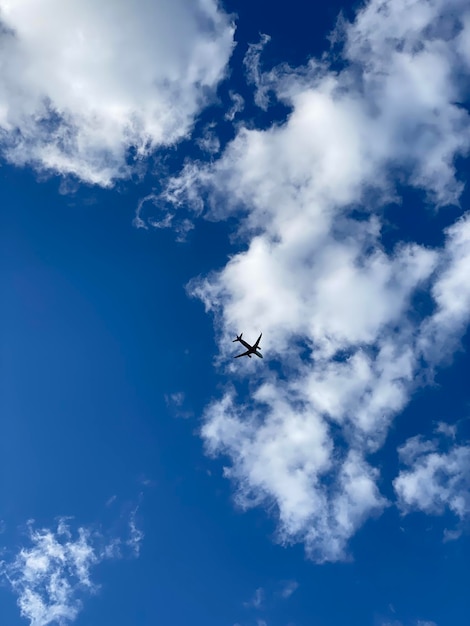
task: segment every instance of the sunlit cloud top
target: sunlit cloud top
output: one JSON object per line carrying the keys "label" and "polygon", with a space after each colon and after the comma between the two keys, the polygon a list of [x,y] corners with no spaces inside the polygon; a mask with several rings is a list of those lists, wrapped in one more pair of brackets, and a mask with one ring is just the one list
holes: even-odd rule
{"label": "sunlit cloud top", "polygon": [[41,170],[76,175],[81,181],[107,186],[117,178],[130,175],[129,150],[133,149],[139,159],[161,146],[173,144],[189,133],[200,108],[213,96],[218,83],[224,75],[233,45],[233,25],[213,0],[198,1],[178,0],[155,2],[144,0],[132,3],[124,1],[74,2],[18,0],[0,3],[0,49],[2,58],[0,76],[0,147],[4,156],[15,165],[30,164]]}

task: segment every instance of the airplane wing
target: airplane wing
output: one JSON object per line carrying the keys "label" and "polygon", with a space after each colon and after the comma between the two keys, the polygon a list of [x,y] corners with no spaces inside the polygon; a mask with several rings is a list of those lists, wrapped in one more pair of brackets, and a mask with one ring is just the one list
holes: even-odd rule
{"label": "airplane wing", "polygon": [[238,358],[249,354],[250,351],[248,350],[245,352],[235,356],[234,358]]}
{"label": "airplane wing", "polygon": [[262,332],[259,337],[253,347],[254,350],[258,349],[259,343],[262,336]]}

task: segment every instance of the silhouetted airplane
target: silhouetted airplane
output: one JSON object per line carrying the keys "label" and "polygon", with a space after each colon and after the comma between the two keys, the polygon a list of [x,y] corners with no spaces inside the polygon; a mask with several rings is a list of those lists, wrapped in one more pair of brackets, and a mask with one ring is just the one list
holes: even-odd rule
{"label": "silhouetted airplane", "polygon": [[260,348],[259,343],[262,336],[262,332],[260,335],[255,344],[252,346],[244,340],[242,338],[242,333],[232,342],[236,342],[238,341],[247,348],[247,351],[241,354],[235,356],[234,358],[238,358],[244,356],[248,356],[250,359],[252,354],[254,354],[259,357],[263,358],[262,354],[258,351],[262,348]]}

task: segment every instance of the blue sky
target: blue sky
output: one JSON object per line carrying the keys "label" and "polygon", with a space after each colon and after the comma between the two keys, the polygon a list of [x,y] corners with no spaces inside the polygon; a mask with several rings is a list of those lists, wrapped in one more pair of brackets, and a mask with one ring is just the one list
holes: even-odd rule
{"label": "blue sky", "polygon": [[[469,145],[470,10],[465,0],[401,0],[319,5],[177,0],[0,2],[0,278],[2,327],[0,347],[0,622],[9,626],[127,624],[175,626],[463,626],[469,619],[470,424],[469,420],[470,220],[467,181]],[[263,331],[263,359],[236,359],[233,338],[241,331],[249,341]]]}

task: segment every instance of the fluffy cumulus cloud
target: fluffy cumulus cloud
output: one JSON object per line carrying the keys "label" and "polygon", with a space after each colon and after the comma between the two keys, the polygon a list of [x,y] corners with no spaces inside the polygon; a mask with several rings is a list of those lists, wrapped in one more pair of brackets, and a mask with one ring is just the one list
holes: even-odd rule
{"label": "fluffy cumulus cloud", "polygon": [[0,0],[0,147],[4,157],[16,164],[30,163],[42,170],[74,175],[87,182],[108,186],[115,178],[129,175],[127,154],[131,147],[142,158],[157,147],[173,144],[189,132],[196,116],[213,92],[223,76],[233,45],[233,25],[214,0],[168,0],[152,1],[104,0],[98,3],[87,0],[48,0],[38,3],[33,0]]}
{"label": "fluffy cumulus cloud", "polygon": [[[262,73],[258,59],[269,38],[250,49],[246,62],[258,105],[266,109],[276,97],[291,109],[286,121],[264,130],[241,126],[218,160],[208,164],[189,162],[179,176],[170,180],[163,197],[175,206],[189,205],[215,219],[238,218],[240,240],[246,244],[220,271],[194,280],[188,288],[215,317],[222,359],[226,362],[235,332],[245,331],[248,341],[262,331],[265,354],[278,364],[273,368],[259,368],[259,362],[230,362],[229,372],[250,378],[251,392],[248,402],[232,388],[207,408],[202,434],[209,453],[229,459],[225,473],[234,483],[237,502],[244,508],[262,504],[278,512],[280,541],[303,541],[310,556],[319,561],[345,558],[348,540],[371,515],[377,514],[388,504],[378,488],[379,475],[369,457],[382,446],[392,419],[408,403],[421,364],[433,367],[454,348],[468,324],[470,305],[470,216],[466,214],[443,234],[441,246],[434,249],[408,241],[385,247],[383,240],[384,215],[382,205],[399,201],[402,186],[417,188],[433,210],[458,201],[463,187],[455,171],[455,158],[466,155],[470,146],[470,125],[467,110],[457,104],[465,96],[460,92],[461,76],[468,76],[469,7],[463,0],[371,0],[350,24],[340,19],[333,38],[335,52],[300,68],[281,66]],[[429,304],[427,314],[417,314],[413,304],[425,295]]]}
{"label": "fluffy cumulus cloud", "polygon": [[279,390],[275,384],[265,384],[255,393],[255,402],[260,403],[257,409],[240,406],[229,396],[211,406],[207,412],[202,434],[211,453],[226,453],[233,461],[232,466],[226,469],[226,475],[236,482],[238,488],[236,498],[239,505],[245,508],[258,504],[276,504],[279,511],[279,539],[284,542],[303,540],[310,555],[319,560],[334,560],[343,552],[345,541],[369,515],[381,510],[385,503],[375,484],[376,471],[366,463],[358,450],[347,451],[341,460],[332,458],[339,454],[334,448],[327,422],[309,406],[299,410],[285,395],[288,390]]}
{"label": "fluffy cumulus cloud", "polygon": [[47,626],[52,623],[64,626],[76,619],[82,607],[82,600],[85,595],[97,592],[97,587],[91,577],[92,569],[103,560],[122,556],[122,547],[126,545],[131,548],[133,555],[138,556],[139,547],[144,534],[137,528],[134,511],[129,522],[129,540],[118,538],[106,541],[100,534],[81,526],[73,533],[70,523],[62,519],[55,529],[42,528],[35,529],[32,522],[28,525],[29,535],[28,545],[20,548],[16,556],[1,563],[1,573],[17,596],[21,615],[28,620],[31,626]]}
{"label": "fluffy cumulus cloud", "polygon": [[427,440],[419,435],[410,439],[399,449],[400,459],[404,467],[393,483],[398,496],[400,506],[404,512],[415,511],[421,511],[430,514],[442,514],[446,508],[453,512],[460,520],[470,519],[470,445],[453,445],[448,451],[441,451],[437,440]]}
{"label": "fluffy cumulus cloud", "polygon": [[469,320],[470,302],[470,291],[468,278],[470,269],[470,214],[468,214],[447,230],[448,244],[441,257],[442,271],[438,278],[433,284],[431,292],[436,305],[436,309],[433,315],[423,323],[419,343],[420,350],[429,360],[436,361],[451,348],[454,348],[465,330]]}

